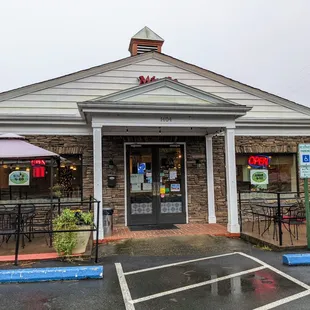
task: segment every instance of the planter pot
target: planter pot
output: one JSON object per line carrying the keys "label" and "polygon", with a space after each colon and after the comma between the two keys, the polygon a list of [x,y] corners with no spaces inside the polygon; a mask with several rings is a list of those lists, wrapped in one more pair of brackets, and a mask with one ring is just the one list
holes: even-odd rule
{"label": "planter pot", "polygon": [[[84,231],[82,232],[77,232],[77,242],[75,247],[73,248],[72,253],[73,254],[80,254],[85,253],[91,233],[91,231]],[[89,225],[82,225],[77,228],[81,230],[86,229],[91,229],[91,226]]]}

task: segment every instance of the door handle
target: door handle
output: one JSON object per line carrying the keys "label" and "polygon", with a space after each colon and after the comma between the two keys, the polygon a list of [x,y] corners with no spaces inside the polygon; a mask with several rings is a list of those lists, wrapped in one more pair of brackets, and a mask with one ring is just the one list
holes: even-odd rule
{"label": "door handle", "polygon": [[152,191],[152,195],[155,196],[159,196],[160,194],[160,183],[158,182],[153,182]]}
{"label": "door handle", "polygon": [[152,185],[152,195],[155,196],[157,195],[157,182],[153,182]]}
{"label": "door handle", "polygon": [[157,196],[160,196],[160,182],[157,182]]}

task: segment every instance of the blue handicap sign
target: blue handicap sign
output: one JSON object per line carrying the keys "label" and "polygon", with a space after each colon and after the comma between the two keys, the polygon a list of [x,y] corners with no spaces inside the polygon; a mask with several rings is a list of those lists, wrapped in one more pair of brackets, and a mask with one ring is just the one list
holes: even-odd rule
{"label": "blue handicap sign", "polygon": [[306,154],[308,155],[302,155],[302,161],[305,163],[310,163],[310,154]]}

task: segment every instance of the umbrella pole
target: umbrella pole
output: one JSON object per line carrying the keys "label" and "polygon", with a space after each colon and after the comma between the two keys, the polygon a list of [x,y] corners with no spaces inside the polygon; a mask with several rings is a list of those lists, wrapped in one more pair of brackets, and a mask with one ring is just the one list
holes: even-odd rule
{"label": "umbrella pole", "polygon": [[50,165],[51,170],[49,171],[51,171],[50,180],[50,185],[51,183],[50,190],[51,188],[50,193],[51,203],[53,200],[53,158],[51,158]]}

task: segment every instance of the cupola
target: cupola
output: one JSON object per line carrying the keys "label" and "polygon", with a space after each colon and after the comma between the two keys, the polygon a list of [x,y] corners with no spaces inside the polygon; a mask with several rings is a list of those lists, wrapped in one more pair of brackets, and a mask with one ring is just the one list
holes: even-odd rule
{"label": "cupola", "polygon": [[149,52],[155,51],[160,53],[161,52],[161,48],[164,42],[164,40],[149,28],[145,26],[143,29],[142,29],[132,37],[130,43],[129,47],[129,51],[131,54],[131,56],[133,56]]}

